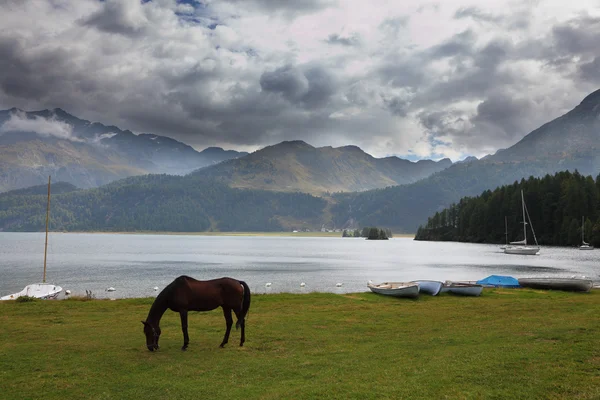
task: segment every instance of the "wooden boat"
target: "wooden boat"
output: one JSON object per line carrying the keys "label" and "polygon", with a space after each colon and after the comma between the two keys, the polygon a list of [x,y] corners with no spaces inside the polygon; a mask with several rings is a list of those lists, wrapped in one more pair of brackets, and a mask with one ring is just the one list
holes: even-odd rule
{"label": "wooden boat", "polygon": [[396,297],[402,297],[413,298],[418,297],[419,293],[419,285],[414,282],[386,282],[379,284],[374,284],[373,282],[369,281],[367,285],[372,292],[379,294],[391,296]]}
{"label": "wooden boat", "polygon": [[478,296],[482,293],[483,285],[467,282],[459,282],[445,281],[441,292],[449,292],[457,295],[468,296]]}
{"label": "wooden boat", "polygon": [[[540,249],[536,239],[535,234],[526,206],[524,198],[523,191],[521,190],[522,207],[523,219],[523,225],[524,239],[521,241],[510,242],[510,245],[506,245],[503,250],[505,254],[522,255],[535,255],[539,253]],[[527,224],[526,215],[529,220],[536,245],[537,246],[527,246]]]}
{"label": "wooden boat", "polygon": [[582,244],[579,248],[579,250],[593,250],[594,248],[593,246],[586,242],[585,243],[584,237],[585,225],[584,218],[582,215],[582,229],[581,227],[582,235]]}
{"label": "wooden boat", "polygon": [[443,286],[443,282],[439,281],[427,280],[416,280],[418,281],[413,281],[413,282],[418,284],[419,288],[419,292],[422,293],[431,294],[429,295],[435,296],[440,293],[441,290]]}
{"label": "wooden boat", "polygon": [[47,206],[46,213],[46,229],[45,246],[44,259],[43,278],[42,283],[33,284],[27,285],[24,289],[19,292],[0,297],[0,300],[13,300],[22,296],[26,296],[44,299],[55,299],[62,290],[60,286],[46,283],[46,265],[47,255],[48,235],[50,200],[51,179],[49,175],[48,184]]}
{"label": "wooden boat", "polygon": [[574,291],[577,292],[589,292],[593,285],[592,280],[579,278],[518,278],[519,284],[523,287],[536,289],[549,290]]}

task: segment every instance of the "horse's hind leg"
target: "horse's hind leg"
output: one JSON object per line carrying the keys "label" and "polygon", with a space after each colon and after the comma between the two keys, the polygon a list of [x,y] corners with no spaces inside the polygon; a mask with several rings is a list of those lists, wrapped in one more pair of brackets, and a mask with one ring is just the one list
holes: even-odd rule
{"label": "horse's hind leg", "polygon": [[223,311],[226,322],[226,332],[222,342],[219,347],[224,347],[224,345],[228,343],[228,341],[230,334],[231,328],[233,324],[233,319],[231,313],[231,309],[229,308],[223,307]]}
{"label": "horse's hind leg", "polygon": [[244,346],[243,345],[245,341],[245,318],[240,318],[241,312],[236,310],[233,311],[235,312],[238,322],[237,320],[236,329],[238,325],[241,327],[241,333],[240,346]]}
{"label": "horse's hind leg", "polygon": [[182,310],[184,311],[180,311],[180,315],[182,328],[184,339],[184,343],[181,349],[184,352],[187,348],[189,343],[188,328],[188,311],[186,310]]}

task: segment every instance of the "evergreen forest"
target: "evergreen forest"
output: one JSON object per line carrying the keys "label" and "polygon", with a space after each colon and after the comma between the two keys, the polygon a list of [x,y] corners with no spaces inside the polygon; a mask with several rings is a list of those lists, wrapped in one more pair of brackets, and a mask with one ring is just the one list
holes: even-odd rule
{"label": "evergreen forest", "polygon": [[[581,244],[583,217],[585,241],[600,247],[600,174],[594,179],[590,176],[584,176],[577,172],[566,171],[538,178],[532,177],[500,187],[492,191],[487,190],[477,197],[464,197],[458,202],[428,218],[427,224],[418,228],[415,240],[452,241],[486,243],[504,243],[507,236],[509,241],[523,240],[521,193],[522,189],[533,230],[528,224],[528,243],[533,243],[535,234],[540,245],[576,246]],[[505,233],[505,216],[507,224],[507,235]]]}
{"label": "evergreen forest", "polygon": [[[196,179],[192,176],[148,175],[128,178],[94,189],[81,190],[69,184],[63,183],[51,184],[50,231],[162,231],[183,232],[216,231],[284,231],[283,222],[298,221],[319,222],[327,203],[324,199],[301,193],[283,193],[255,190],[232,189],[223,184]],[[45,227],[47,185],[42,185],[0,194],[0,231],[43,231]]]}

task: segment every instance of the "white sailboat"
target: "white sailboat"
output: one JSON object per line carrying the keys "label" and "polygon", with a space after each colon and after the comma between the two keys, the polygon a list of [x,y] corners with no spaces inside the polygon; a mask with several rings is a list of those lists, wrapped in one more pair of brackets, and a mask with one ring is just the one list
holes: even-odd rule
{"label": "white sailboat", "polygon": [[50,202],[50,185],[51,179],[49,175],[48,184],[48,191],[46,217],[46,232],[45,245],[44,260],[43,279],[42,283],[33,284],[27,285],[22,291],[1,297],[0,300],[14,300],[22,296],[26,296],[44,299],[55,299],[62,290],[60,286],[46,283],[46,265],[47,255],[48,233]]}
{"label": "white sailboat", "polygon": [[[540,249],[536,239],[534,230],[530,220],[528,212],[527,213],[527,220],[526,218],[526,207],[524,199],[523,191],[521,190],[522,207],[523,217],[524,239],[521,241],[510,242],[510,245],[505,246],[504,253],[508,254],[523,255],[535,255],[539,253]],[[536,246],[527,246],[527,221],[528,219],[531,226]]]}
{"label": "white sailboat", "polygon": [[593,250],[594,248],[593,246],[586,242],[585,242],[584,238],[585,224],[584,220],[584,216],[582,216],[582,244],[579,248],[579,250]]}
{"label": "white sailboat", "polygon": [[507,218],[505,215],[505,245],[500,246],[500,249],[503,250],[509,246],[508,239],[507,219]]}

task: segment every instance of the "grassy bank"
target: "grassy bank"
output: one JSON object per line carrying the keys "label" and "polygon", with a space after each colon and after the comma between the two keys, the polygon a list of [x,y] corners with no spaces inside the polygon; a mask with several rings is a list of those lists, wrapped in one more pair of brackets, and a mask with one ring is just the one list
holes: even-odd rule
{"label": "grassy bank", "polygon": [[254,295],[247,325],[247,342],[243,348],[238,347],[239,333],[234,331],[226,349],[217,348],[224,332],[224,320],[221,311],[191,314],[189,324],[191,343],[187,352],[180,352],[182,338],[178,315],[168,311],[163,319],[161,349],[153,354],[146,349],[140,321],[145,318],[153,299],[34,302],[28,303],[0,302],[0,385],[2,398],[87,399],[250,399],[483,398],[568,398],[591,399],[600,397],[600,316],[600,291],[584,294],[519,290],[486,289],[481,298],[462,298],[449,295],[402,300],[365,293],[344,295],[328,294],[289,295]]}

